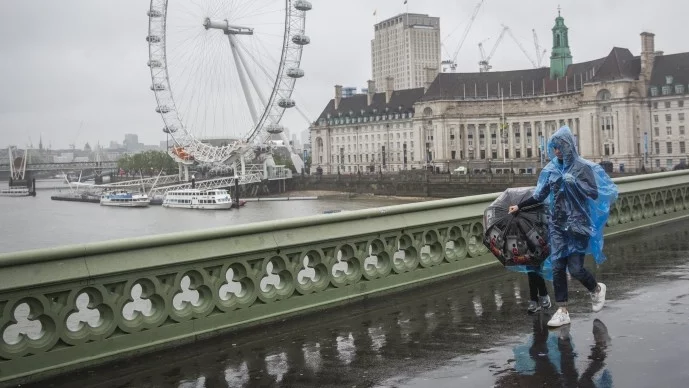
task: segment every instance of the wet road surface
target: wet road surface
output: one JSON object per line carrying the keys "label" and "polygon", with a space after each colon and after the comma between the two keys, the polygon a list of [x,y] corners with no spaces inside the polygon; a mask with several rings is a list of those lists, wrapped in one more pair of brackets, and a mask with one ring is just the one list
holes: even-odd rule
{"label": "wet road surface", "polygon": [[547,330],[546,323],[555,306],[550,311],[531,316],[525,313],[528,302],[528,287],[525,275],[494,268],[469,279],[458,278],[391,296],[380,298],[194,344],[81,371],[28,386],[37,387],[394,387],[684,387],[689,384],[689,226],[680,222],[606,241],[607,262],[595,271],[597,279],[607,284],[607,304],[601,312],[592,314],[588,292],[575,280],[570,285],[570,315],[573,323],[564,329]]}

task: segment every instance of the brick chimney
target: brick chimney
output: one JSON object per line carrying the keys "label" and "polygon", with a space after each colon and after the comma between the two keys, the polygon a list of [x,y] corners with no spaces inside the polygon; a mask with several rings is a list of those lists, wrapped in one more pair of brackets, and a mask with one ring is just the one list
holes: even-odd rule
{"label": "brick chimney", "polygon": [[368,107],[372,104],[373,100],[373,96],[375,95],[376,91],[375,81],[369,79],[368,83],[367,102]]}
{"label": "brick chimney", "polygon": [[655,34],[647,32],[641,32],[641,46],[642,44],[641,53],[641,78],[646,81],[650,81],[653,69],[656,54],[655,49],[654,40]]}
{"label": "brick chimney", "polygon": [[386,95],[386,104],[389,104],[390,101],[394,90],[394,78],[390,76],[389,76],[385,78],[386,82],[386,89],[385,91]]}
{"label": "brick chimney", "polygon": [[342,99],[342,88],[344,88],[340,85],[335,85],[335,100],[334,98],[335,106],[335,110],[337,110],[339,109],[339,105]]}

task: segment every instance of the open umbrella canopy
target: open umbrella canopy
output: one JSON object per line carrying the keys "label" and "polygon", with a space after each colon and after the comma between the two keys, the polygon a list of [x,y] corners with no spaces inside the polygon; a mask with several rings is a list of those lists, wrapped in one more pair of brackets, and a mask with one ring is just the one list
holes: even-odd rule
{"label": "open umbrella canopy", "polygon": [[533,188],[509,188],[484,211],[484,244],[505,267],[522,266],[538,266],[549,257],[550,251],[548,244],[548,221],[544,204],[539,204],[521,209],[515,214],[509,214],[509,207],[529,198],[533,195]]}

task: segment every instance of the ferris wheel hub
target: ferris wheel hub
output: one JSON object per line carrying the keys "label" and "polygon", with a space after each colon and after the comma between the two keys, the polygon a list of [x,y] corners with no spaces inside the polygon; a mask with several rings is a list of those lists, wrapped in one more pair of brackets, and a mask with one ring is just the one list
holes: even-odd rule
{"label": "ferris wheel hub", "polygon": [[253,28],[229,24],[228,20],[226,19],[222,21],[214,21],[207,17],[204,21],[203,25],[206,30],[211,29],[218,29],[223,30],[224,34],[243,35],[253,35]]}

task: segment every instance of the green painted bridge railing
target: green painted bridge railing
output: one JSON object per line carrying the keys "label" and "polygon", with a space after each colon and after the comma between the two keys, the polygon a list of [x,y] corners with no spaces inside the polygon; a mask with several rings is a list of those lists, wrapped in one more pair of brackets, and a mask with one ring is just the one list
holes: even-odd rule
{"label": "green painted bridge railing", "polygon": [[[284,220],[207,230],[5,254],[0,257],[0,381],[19,382],[44,378],[57,373],[139,353],[190,342],[217,334],[342,304],[499,264],[481,244],[483,210],[498,196],[492,194]],[[608,235],[680,219],[689,215],[689,172],[679,171],[616,179],[621,195],[610,214]]]}

